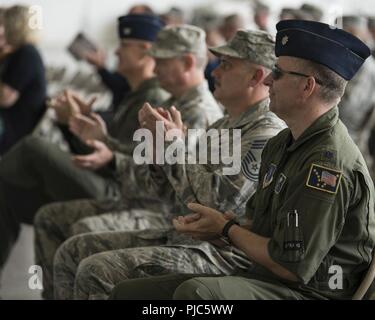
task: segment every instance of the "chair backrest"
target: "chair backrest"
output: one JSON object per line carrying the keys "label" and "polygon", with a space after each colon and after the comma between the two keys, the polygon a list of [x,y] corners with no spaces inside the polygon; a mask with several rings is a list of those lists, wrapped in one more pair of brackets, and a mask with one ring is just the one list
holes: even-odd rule
{"label": "chair backrest", "polygon": [[[352,300],[359,300],[363,299],[363,298],[373,282],[375,278],[375,249],[373,249],[372,258],[372,260],[368,270],[364,278],[352,298]],[[375,291],[370,297],[371,301],[373,298],[375,301]]]}

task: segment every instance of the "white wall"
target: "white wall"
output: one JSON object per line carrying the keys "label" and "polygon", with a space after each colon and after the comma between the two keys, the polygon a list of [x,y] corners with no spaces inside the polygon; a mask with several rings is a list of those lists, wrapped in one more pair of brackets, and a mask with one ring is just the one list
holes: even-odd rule
{"label": "white wall", "polygon": [[[12,5],[20,2],[24,4],[41,6],[43,16],[42,40],[40,45],[46,64],[63,65],[75,65],[75,61],[67,53],[65,49],[77,32],[82,30],[94,41],[112,53],[109,57],[113,65],[115,59],[113,53],[116,43],[116,18],[127,12],[130,6],[141,2],[151,5],[157,12],[164,12],[172,6],[177,6],[186,10],[189,15],[192,8],[199,6],[207,6],[212,10],[224,14],[237,12],[247,15],[251,14],[248,8],[249,1],[233,0],[142,0],[138,1],[132,0],[21,0],[0,0],[0,5]],[[281,7],[286,6],[298,7],[302,2],[312,2],[327,10],[333,6],[342,8],[343,13],[360,13],[375,14],[375,0],[354,1],[350,0],[277,0],[262,0],[271,6],[273,15],[277,16]]]}

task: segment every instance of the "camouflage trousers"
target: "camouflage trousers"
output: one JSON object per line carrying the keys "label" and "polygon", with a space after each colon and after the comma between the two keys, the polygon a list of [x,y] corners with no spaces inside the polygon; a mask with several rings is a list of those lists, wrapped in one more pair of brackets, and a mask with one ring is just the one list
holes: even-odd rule
{"label": "camouflage trousers", "polygon": [[[58,250],[55,256],[54,265],[55,299],[107,299],[115,285],[125,280],[174,273],[202,274],[213,275],[218,274],[225,275],[232,274],[238,270],[237,265],[221,254],[221,249],[206,242],[195,241],[195,244],[170,244],[175,230],[143,230],[141,231],[128,231],[89,233],[77,235],[66,241]],[[245,258],[244,268],[249,267],[252,263]]]}
{"label": "camouflage trousers", "polygon": [[126,206],[123,202],[120,204],[110,200],[105,201],[89,200],[75,200],[73,201],[49,204],[41,208],[36,215],[34,220],[35,236],[35,256],[36,264],[41,266],[43,271],[43,284],[44,290],[42,296],[46,299],[52,299],[54,295],[53,292],[53,263],[55,254],[60,245],[71,236],[92,231],[129,230],[139,230],[151,228],[164,228],[170,226],[161,213],[143,209],[135,209],[125,210]]}
{"label": "camouflage trousers", "polygon": [[169,300],[173,299],[180,300],[282,300],[304,300],[313,298],[291,289],[287,287],[284,283],[276,281],[271,282],[258,279],[239,276],[212,276],[188,274],[171,275],[159,276],[148,278],[125,280],[114,288],[111,293],[110,299],[119,300]]}

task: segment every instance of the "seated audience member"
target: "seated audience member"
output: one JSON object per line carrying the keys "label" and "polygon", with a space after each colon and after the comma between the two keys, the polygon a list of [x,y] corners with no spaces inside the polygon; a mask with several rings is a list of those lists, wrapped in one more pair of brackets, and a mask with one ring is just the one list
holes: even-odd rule
{"label": "seated audience member", "polygon": [[[40,137],[29,135],[20,141],[0,160],[0,271],[18,235],[20,223],[32,223],[35,211],[43,204],[53,201],[86,198],[116,199],[119,195],[120,189],[114,170],[110,164],[99,171],[83,165],[78,167],[72,160],[72,154],[61,150],[58,146]],[[132,88],[132,92],[119,109],[115,116],[112,124],[107,130],[105,138],[113,144],[122,142],[130,149],[134,146],[133,137],[134,131],[140,127],[137,120],[138,111],[146,101],[158,105],[170,97],[160,86],[154,74],[155,60],[147,54],[162,25],[157,17],[134,15],[128,15],[119,18],[119,31],[120,43],[118,51],[119,61],[119,67],[122,73],[126,75]],[[78,98],[73,98],[67,91],[66,98],[71,109],[81,108],[82,113],[74,114],[87,122],[103,124],[99,116],[93,113],[87,114],[83,111],[89,109],[87,104]],[[68,113],[60,112],[60,121],[67,121],[73,116]],[[103,142],[97,141],[89,146],[94,148],[104,146]],[[67,107],[63,105],[56,106],[57,109]],[[123,29],[131,29],[126,34]]]}
{"label": "seated audience member", "polygon": [[256,4],[254,10],[254,21],[257,26],[258,26],[259,30],[266,31],[268,31],[268,27],[270,12],[270,8],[266,5],[260,2]]}
{"label": "seated audience member", "polygon": [[[86,54],[85,58],[87,62],[94,66],[97,70],[97,72],[103,83],[111,92],[113,96],[112,99],[112,104],[110,108],[110,113],[102,114],[105,120],[116,112],[117,108],[120,104],[123,99],[131,90],[131,89],[126,79],[119,70],[113,71],[108,70],[105,64],[106,56],[104,50],[99,49],[95,52],[90,52]],[[128,14],[155,15],[155,13],[152,8],[147,5],[135,5],[128,10]]]}
{"label": "seated audience member", "polygon": [[[340,29],[319,22],[291,20],[278,22],[275,53],[278,58],[272,73],[263,81],[270,89],[270,109],[287,122],[288,128],[269,140],[263,151],[257,191],[248,203],[246,216],[251,220],[250,226],[240,226],[236,220],[228,220],[226,214],[198,204],[189,204],[192,214],[174,219],[174,226],[178,232],[199,239],[225,239],[234,252],[242,252],[252,264],[247,270],[239,270],[232,276],[213,277],[204,272],[198,277],[184,273],[141,279],[132,279],[128,277],[113,290],[112,297],[118,299],[179,299],[212,300],[216,299],[269,300],[273,299],[306,300],[351,299],[359,287],[371,263],[375,241],[374,186],[360,151],[350,138],[345,127],[339,119],[337,104],[344,91],[346,83],[350,81],[370,54],[369,48],[356,37]],[[94,265],[91,257],[90,270],[87,258],[79,271],[85,274],[84,292],[94,284],[102,288],[109,277],[107,272],[93,282],[93,274],[101,272],[105,263]],[[111,264],[118,266],[113,260],[107,259]]]}
{"label": "seated audience member", "polygon": [[305,12],[311,16],[311,20],[313,20],[319,22],[322,20],[323,16],[323,11],[318,7],[314,5],[305,3],[301,5],[300,10],[303,10],[301,11]]}
{"label": "seated audience member", "polygon": [[236,14],[225,16],[222,23],[220,27],[220,31],[222,35],[226,42],[228,42],[234,37],[236,33],[239,29],[243,29],[245,25],[243,18],[240,15]]}
{"label": "seated audience member", "polygon": [[[219,242],[197,242],[188,237],[182,237],[170,229],[173,216],[187,212],[186,203],[194,200],[202,204],[230,210],[242,221],[247,199],[255,192],[262,150],[268,139],[283,129],[284,123],[268,110],[268,88],[262,83],[275,61],[273,38],[263,31],[246,31],[240,30],[228,45],[211,48],[211,52],[220,57],[221,63],[213,72],[215,79],[215,97],[226,107],[227,115],[216,122],[208,129],[207,133],[218,129],[218,146],[207,142],[207,156],[215,149],[224,149],[226,144],[244,163],[242,173],[239,169],[228,176],[225,172],[225,165],[221,160],[217,162],[212,158],[207,162],[190,164],[183,160],[180,164],[149,165],[150,174],[148,186],[152,184],[155,191],[164,204],[168,203],[173,207],[169,212],[161,213],[152,212],[149,202],[146,210],[126,210],[89,217],[88,206],[82,216],[82,202],[55,204],[42,208],[35,219],[36,243],[36,264],[42,266],[44,271],[43,281],[45,289],[51,288],[52,272],[54,284],[54,294],[56,299],[86,299],[105,298],[112,286],[121,279],[175,272],[192,273],[198,272],[231,274],[236,268],[243,268],[243,258],[231,249]],[[146,106],[140,110],[140,123],[150,130],[154,130],[156,120],[160,119],[156,110]],[[166,128],[182,128],[181,117],[174,111],[172,121],[165,122]],[[103,278],[98,272],[94,276],[85,269],[93,266],[97,262],[102,266],[100,271],[107,275]],[[117,257],[105,255],[115,268],[102,263],[103,251],[116,250],[111,252]],[[222,133],[230,131],[232,136],[234,128],[242,136],[226,141]],[[174,54],[164,46],[154,49],[154,55]],[[234,145],[241,145],[240,150],[233,150]],[[76,235],[68,239],[61,237],[64,233],[68,236]],[[70,226],[70,232],[66,234],[65,226]]]}
{"label": "seated audience member", "polygon": [[2,120],[4,128],[3,132],[0,138],[0,154],[2,155],[8,151],[17,141],[32,131],[45,111],[46,86],[45,69],[41,56],[35,46],[36,40],[36,35],[29,25],[29,21],[30,15],[28,7],[20,6],[14,6],[5,10],[4,15],[4,19],[5,35],[6,41],[11,48],[11,53],[6,57],[0,79],[0,116]]}
{"label": "seated audience member", "polygon": [[5,59],[7,55],[9,52],[9,47],[6,42],[5,36],[4,19],[4,15],[5,9],[1,8],[0,9],[0,75],[1,73],[2,67],[4,64]]}
{"label": "seated audience member", "polygon": [[172,7],[169,11],[161,15],[161,19],[163,20],[166,25],[175,25],[184,24],[185,20],[184,16],[184,12],[180,9],[176,7]]}
{"label": "seated audience member", "polygon": [[[364,63],[352,80],[348,84],[346,87],[345,92],[339,104],[340,118],[347,128],[349,133],[352,138],[360,148],[363,148],[366,143],[363,142],[365,136],[363,135],[367,129],[365,125],[369,119],[375,105],[375,94],[374,90],[375,84],[375,60],[370,56]],[[342,18],[343,29],[366,42],[368,35],[367,22],[364,17],[356,16],[343,16]],[[360,150],[364,153],[367,152],[367,148]]]}

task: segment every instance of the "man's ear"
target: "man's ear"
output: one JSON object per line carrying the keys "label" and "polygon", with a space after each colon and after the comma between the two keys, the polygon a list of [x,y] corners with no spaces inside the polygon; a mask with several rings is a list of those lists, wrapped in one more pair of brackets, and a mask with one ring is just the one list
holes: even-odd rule
{"label": "man's ear", "polygon": [[193,68],[193,67],[196,63],[196,59],[194,55],[190,53],[189,53],[185,55],[184,56],[184,67],[185,71],[187,71]]}
{"label": "man's ear", "polygon": [[307,80],[302,82],[303,84],[303,98],[306,99],[310,97],[313,93],[317,85],[316,80],[312,77],[308,77]]}
{"label": "man's ear", "polygon": [[257,68],[254,73],[253,73],[251,78],[249,79],[249,83],[248,83],[250,87],[255,87],[261,83],[263,83],[265,76],[265,72],[263,69],[259,68]]}
{"label": "man's ear", "polygon": [[143,51],[143,57],[148,56],[148,51],[151,49],[152,45],[153,44],[145,42],[141,44]]}

